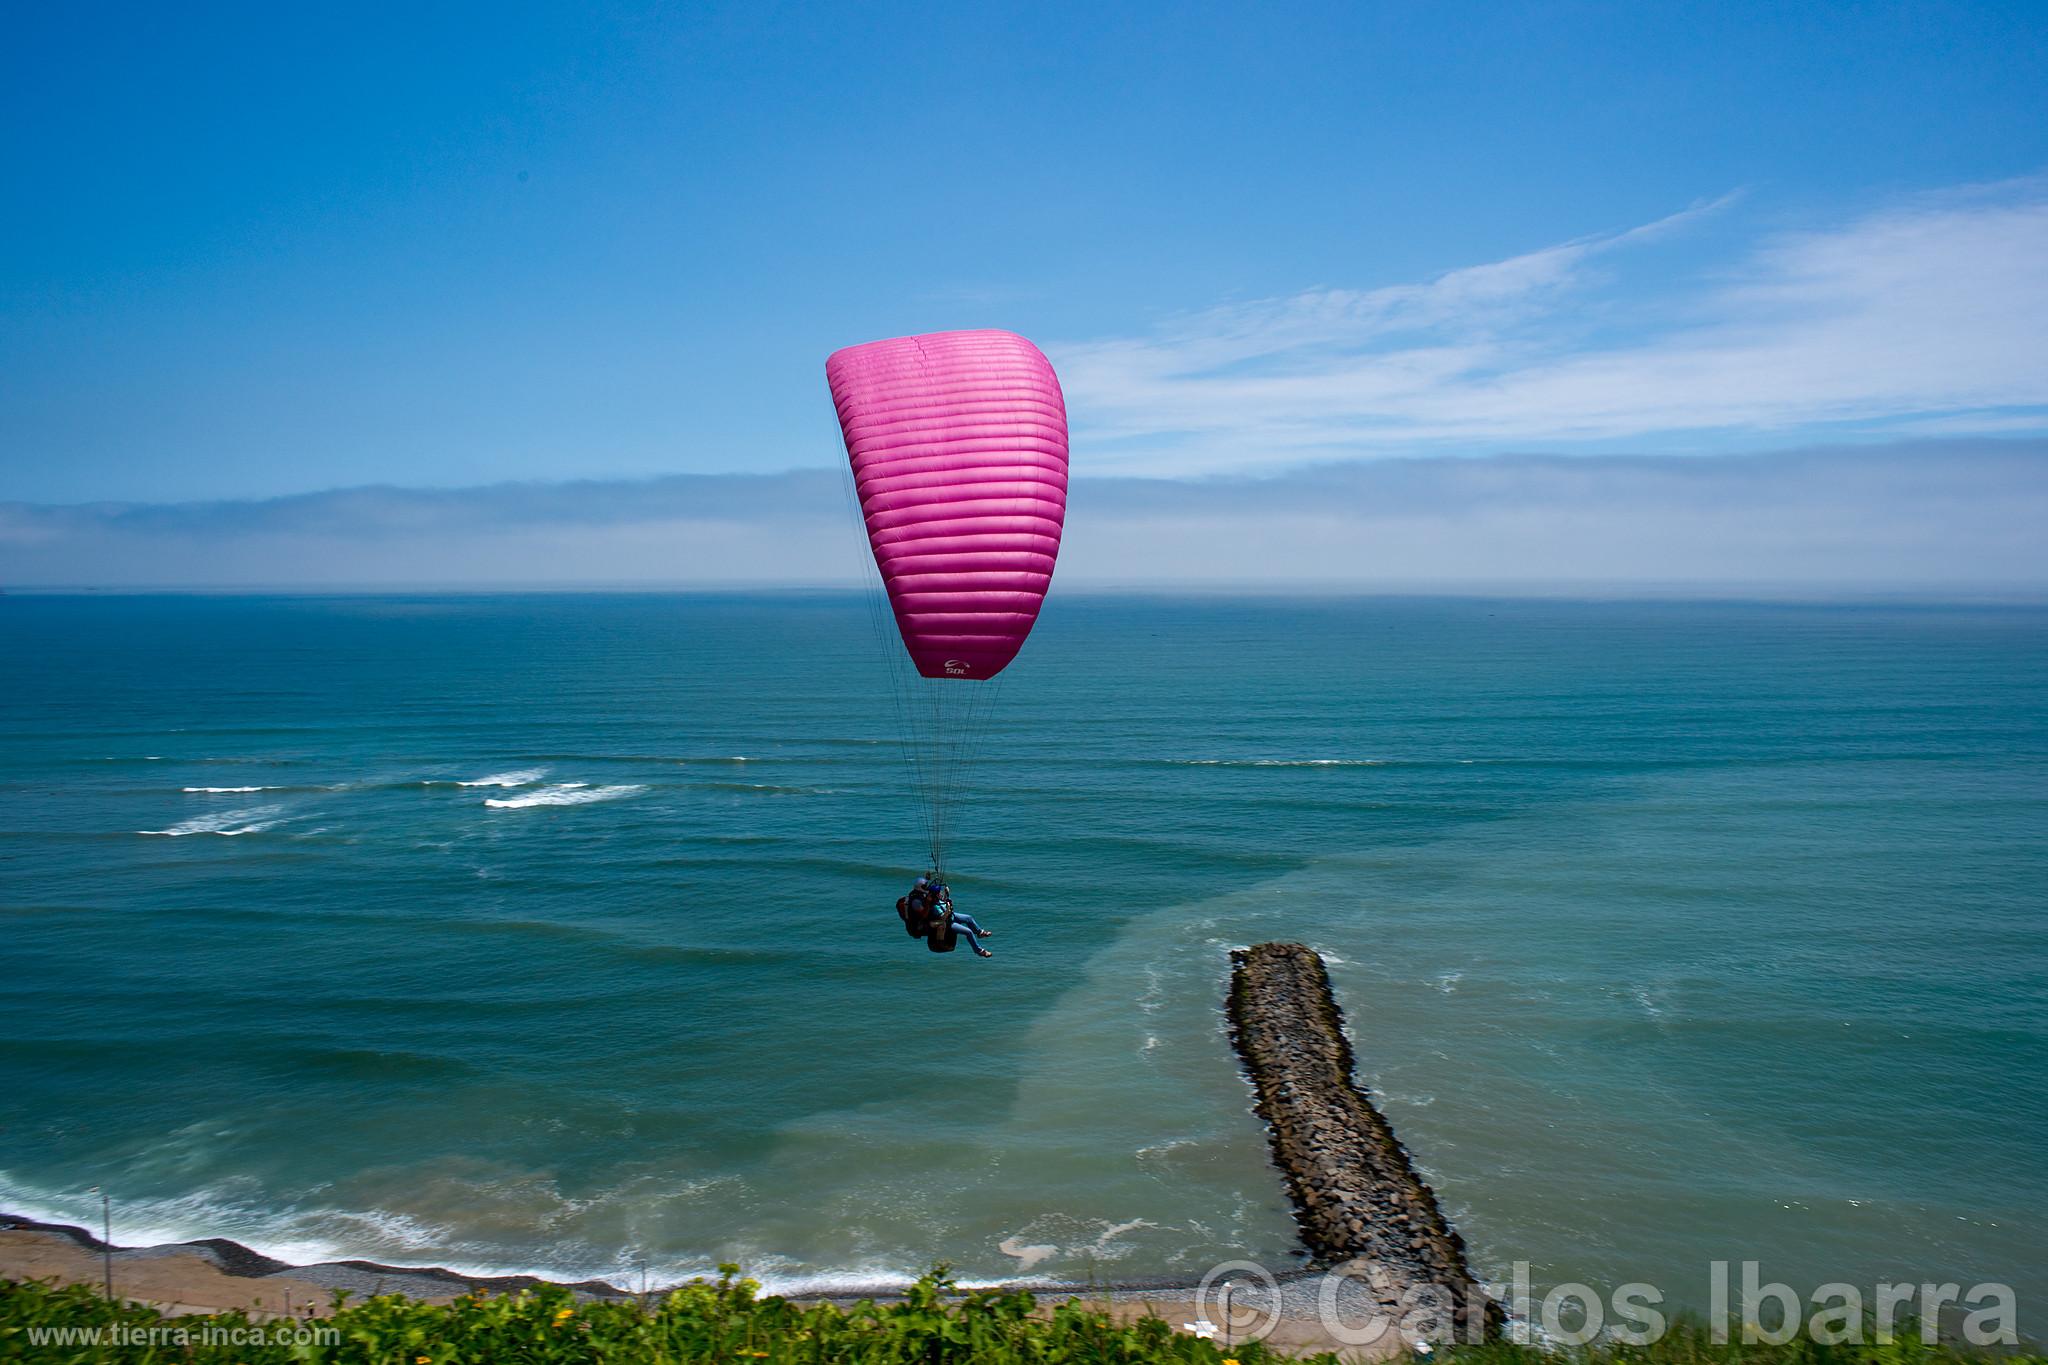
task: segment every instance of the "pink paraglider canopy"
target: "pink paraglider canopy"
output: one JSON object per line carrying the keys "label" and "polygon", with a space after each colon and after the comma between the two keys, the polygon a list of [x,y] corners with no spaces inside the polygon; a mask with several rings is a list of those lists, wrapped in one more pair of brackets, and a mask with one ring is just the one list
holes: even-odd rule
{"label": "pink paraglider canopy", "polygon": [[1068,439],[1063,397],[1053,368],[1032,342],[1004,330],[937,333],[868,343],[837,351],[827,361],[827,371],[871,547],[905,645],[919,673],[928,678],[988,679],[1012,662],[1035,622],[1054,569],[1063,524],[1067,485]]}

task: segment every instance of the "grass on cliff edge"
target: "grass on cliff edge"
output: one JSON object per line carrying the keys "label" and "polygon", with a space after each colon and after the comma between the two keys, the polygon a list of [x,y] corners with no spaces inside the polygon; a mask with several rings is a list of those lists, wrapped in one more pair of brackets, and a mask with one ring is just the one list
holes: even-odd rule
{"label": "grass on cliff edge", "polygon": [[[202,1362],[239,1365],[308,1361],[369,1365],[564,1365],[583,1362],[640,1365],[692,1362],[875,1363],[879,1365],[1065,1365],[1146,1365],[1150,1362],[1261,1365],[1288,1359],[1254,1342],[1222,1348],[1153,1318],[1117,1326],[1102,1312],[1063,1302],[1042,1316],[1026,1292],[984,1291],[948,1301],[949,1282],[941,1269],[910,1287],[901,1303],[800,1308],[778,1297],[756,1297],[756,1286],[728,1271],[718,1283],[694,1282],[652,1301],[645,1312],[630,1301],[581,1302],[552,1285],[513,1295],[470,1295],[442,1307],[388,1295],[339,1306],[330,1317],[304,1322],[255,1322],[238,1311],[168,1318],[151,1309],[109,1302],[92,1289],[0,1281],[0,1362]],[[1875,1346],[1834,1346],[1799,1339],[1783,1346],[1714,1344],[1700,1326],[1681,1326],[1653,1346],[1601,1346],[1563,1353],[1504,1343],[1440,1350],[1432,1361],[1479,1365],[1727,1365],[1954,1365],[1991,1359],[1989,1353],[1925,1345],[1912,1333]],[[334,1328],[333,1345],[290,1339],[302,1328]],[[2048,1365],[2048,1357],[2006,1354],[2001,1365]]]}

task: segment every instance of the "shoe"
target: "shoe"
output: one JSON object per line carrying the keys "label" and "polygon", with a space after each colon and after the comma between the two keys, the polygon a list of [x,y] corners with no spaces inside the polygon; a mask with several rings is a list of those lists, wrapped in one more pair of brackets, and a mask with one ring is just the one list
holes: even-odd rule
{"label": "shoe", "polygon": [[985,939],[993,936],[993,931],[988,929],[983,929],[979,931],[979,936]]}
{"label": "shoe", "polygon": [[993,956],[991,951],[978,946],[973,947],[975,952],[980,958],[988,958]]}

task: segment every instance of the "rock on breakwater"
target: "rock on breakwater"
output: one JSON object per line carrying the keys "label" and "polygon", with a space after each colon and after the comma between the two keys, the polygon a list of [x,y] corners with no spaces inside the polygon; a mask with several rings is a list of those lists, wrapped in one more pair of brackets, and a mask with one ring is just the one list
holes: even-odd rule
{"label": "rock on breakwater", "polygon": [[1228,1010],[1232,1040],[1258,1093],[1256,1112],[1268,1124],[1274,1161],[1287,1181],[1303,1240],[1315,1261],[1328,1266],[1364,1262],[1377,1294],[1388,1308],[1402,1310],[1424,1302],[1449,1306],[1459,1337],[1469,1339],[1497,1331],[1502,1313],[1470,1273],[1462,1240],[1445,1219],[1429,1186],[1420,1178],[1388,1122],[1354,1080],[1354,1059],[1322,958],[1301,944],[1268,943],[1234,951]]}

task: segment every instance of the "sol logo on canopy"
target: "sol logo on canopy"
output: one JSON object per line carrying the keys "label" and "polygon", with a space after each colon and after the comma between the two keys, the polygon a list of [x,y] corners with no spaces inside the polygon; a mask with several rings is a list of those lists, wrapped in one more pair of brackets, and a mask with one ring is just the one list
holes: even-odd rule
{"label": "sol logo on canopy", "polygon": [[963,676],[971,672],[971,664],[955,659],[947,659],[943,665],[944,671],[950,676]]}

